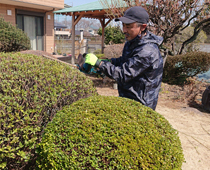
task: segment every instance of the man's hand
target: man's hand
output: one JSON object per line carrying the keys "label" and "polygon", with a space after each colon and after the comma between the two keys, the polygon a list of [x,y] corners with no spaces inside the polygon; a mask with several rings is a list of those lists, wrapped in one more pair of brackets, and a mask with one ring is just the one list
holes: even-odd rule
{"label": "man's hand", "polygon": [[90,53],[86,54],[86,56],[85,63],[89,64],[93,66],[95,66],[96,63],[98,59],[94,54]]}

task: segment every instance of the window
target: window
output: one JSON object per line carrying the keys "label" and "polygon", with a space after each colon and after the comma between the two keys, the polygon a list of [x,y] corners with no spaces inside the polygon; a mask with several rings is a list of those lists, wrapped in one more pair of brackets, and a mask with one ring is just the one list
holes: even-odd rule
{"label": "window", "polygon": [[44,18],[44,14],[42,13],[33,12],[20,10],[17,10],[17,16],[16,14],[17,21],[16,19],[18,28],[22,29],[25,33],[29,36],[31,44],[31,49],[34,50],[39,50],[43,51],[44,49],[44,43],[43,39],[44,31],[44,21],[43,23]]}

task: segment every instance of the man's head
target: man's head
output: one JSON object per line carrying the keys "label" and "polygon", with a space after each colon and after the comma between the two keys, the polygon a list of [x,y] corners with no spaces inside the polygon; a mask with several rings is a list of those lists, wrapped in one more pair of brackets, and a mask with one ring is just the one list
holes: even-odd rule
{"label": "man's head", "polygon": [[123,31],[125,35],[125,38],[129,41],[135,38],[137,35],[142,34],[142,33],[146,28],[149,18],[149,16],[146,10],[143,8],[139,6],[134,6],[136,7],[132,7],[125,11],[124,16],[119,18],[115,19],[115,21],[121,21],[123,24]]}

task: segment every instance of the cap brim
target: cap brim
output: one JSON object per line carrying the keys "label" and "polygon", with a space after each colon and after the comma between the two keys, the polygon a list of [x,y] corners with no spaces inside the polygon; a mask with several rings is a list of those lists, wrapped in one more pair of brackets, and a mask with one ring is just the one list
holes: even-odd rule
{"label": "cap brim", "polygon": [[114,20],[117,21],[121,21],[122,23],[129,24],[136,22],[136,21],[130,19],[125,17],[121,17]]}

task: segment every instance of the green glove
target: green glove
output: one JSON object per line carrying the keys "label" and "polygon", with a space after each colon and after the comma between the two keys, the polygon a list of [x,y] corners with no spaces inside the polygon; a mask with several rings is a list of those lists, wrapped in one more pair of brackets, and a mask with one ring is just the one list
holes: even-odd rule
{"label": "green glove", "polygon": [[111,59],[97,59],[100,61],[106,61],[111,62]]}
{"label": "green glove", "polygon": [[85,63],[89,64],[93,66],[95,66],[96,63],[98,59],[94,54],[90,53],[86,54],[86,56]]}

